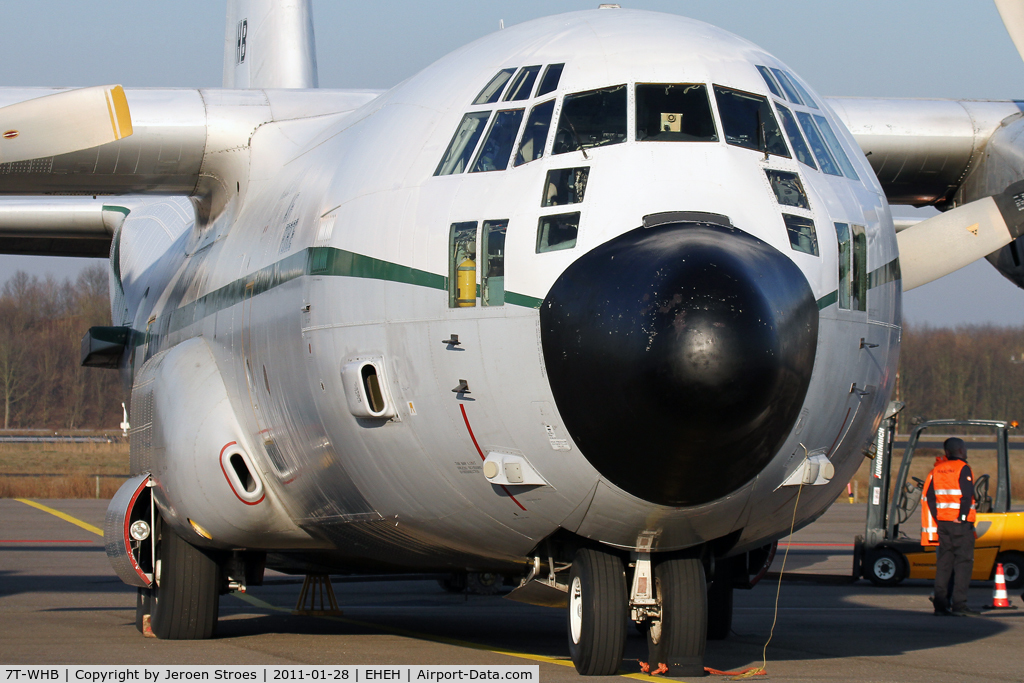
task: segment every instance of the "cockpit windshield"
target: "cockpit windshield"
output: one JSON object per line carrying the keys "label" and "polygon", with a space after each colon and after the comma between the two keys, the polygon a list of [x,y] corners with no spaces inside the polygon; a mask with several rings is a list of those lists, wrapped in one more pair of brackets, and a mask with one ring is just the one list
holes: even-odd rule
{"label": "cockpit windshield", "polygon": [[714,89],[722,122],[725,139],[728,144],[765,152],[790,159],[790,154],[780,129],[766,97],[715,85]]}
{"label": "cockpit windshield", "polygon": [[560,154],[593,147],[620,143],[626,141],[627,131],[627,90],[624,84],[565,96],[555,138],[553,154]]}
{"label": "cockpit windshield", "polygon": [[508,166],[513,147],[524,113],[523,109],[499,111],[496,115],[471,171],[475,172],[505,170]]}
{"label": "cockpit windshield", "polygon": [[704,84],[637,84],[636,89],[636,140],[677,141],[718,141],[717,135],[706,88]]}
{"label": "cockpit windshield", "polygon": [[485,125],[490,115],[490,111],[470,112],[464,116],[443,157],[434,175],[445,175],[462,173],[467,166]]}

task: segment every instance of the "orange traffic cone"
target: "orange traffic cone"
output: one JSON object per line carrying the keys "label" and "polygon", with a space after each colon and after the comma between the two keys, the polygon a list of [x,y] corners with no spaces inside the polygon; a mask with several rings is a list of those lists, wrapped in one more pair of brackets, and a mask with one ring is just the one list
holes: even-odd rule
{"label": "orange traffic cone", "polygon": [[987,609],[1016,609],[1016,606],[1012,606],[1009,602],[1007,594],[1003,567],[1002,563],[998,563],[996,568],[995,579],[995,586],[993,600],[993,604]]}

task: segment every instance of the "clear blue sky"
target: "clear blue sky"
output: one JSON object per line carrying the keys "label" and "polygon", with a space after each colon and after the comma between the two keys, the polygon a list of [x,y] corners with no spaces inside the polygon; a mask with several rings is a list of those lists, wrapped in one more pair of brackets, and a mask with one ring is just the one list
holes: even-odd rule
{"label": "clear blue sky", "polygon": [[[713,23],[755,42],[780,58],[826,95],[1024,99],[1024,68],[990,0],[781,0],[773,3],[762,0],[625,0],[622,6],[681,14]],[[0,0],[6,27],[0,44],[0,86],[82,86],[111,83],[133,86],[215,87],[220,86],[225,6],[216,0],[137,1]],[[313,0],[321,88],[389,88],[451,50],[497,29],[501,19],[506,26],[548,14],[596,7],[598,2],[458,0],[443,2],[351,2],[347,0]],[[909,293],[905,299],[906,320],[936,326],[969,323],[1024,325],[1024,294],[982,262]],[[0,279],[17,268],[63,276],[77,272],[88,260],[0,256]]]}

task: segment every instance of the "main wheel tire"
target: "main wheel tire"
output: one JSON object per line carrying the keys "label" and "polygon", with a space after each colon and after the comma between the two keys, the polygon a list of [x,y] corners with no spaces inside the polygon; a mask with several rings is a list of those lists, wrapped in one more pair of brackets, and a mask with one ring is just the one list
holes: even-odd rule
{"label": "main wheel tire", "polygon": [[657,598],[661,608],[661,619],[653,624],[648,633],[649,662],[652,668],[665,664],[668,668],[666,675],[673,677],[686,676],[703,676],[705,672],[703,663],[708,629],[708,615],[707,588],[703,564],[699,559],[672,559],[657,564],[654,569]]}
{"label": "main wheel tire", "polygon": [[193,546],[183,539],[166,524],[160,524],[161,530],[157,551],[159,566],[158,587],[153,591],[151,623],[155,635],[160,639],[187,640],[209,639],[214,635],[218,617],[221,576],[220,566],[212,555]]}
{"label": "main wheel tire", "polygon": [[1011,551],[1000,554],[995,561],[1003,564],[1004,576],[1007,588],[1014,589],[1024,587],[1024,554],[1018,552]]}
{"label": "main wheel tire", "polygon": [[487,572],[469,572],[466,577],[466,585],[470,594],[481,595],[492,595],[498,593],[503,583],[503,578],[501,575]]}
{"label": "main wheel tire", "polygon": [[884,587],[897,585],[905,578],[906,574],[904,559],[900,552],[889,548],[879,548],[868,554],[864,569],[868,579],[875,585]]}
{"label": "main wheel tire", "polygon": [[723,640],[727,638],[731,629],[733,610],[733,601],[734,589],[732,579],[732,559],[720,560],[714,578],[707,591],[707,640]]}
{"label": "main wheel tire", "polygon": [[466,591],[467,583],[467,575],[464,573],[454,573],[447,577],[442,579],[438,579],[439,586],[445,591],[449,593],[462,593]]}
{"label": "main wheel tire", "polygon": [[135,623],[137,629],[140,633],[144,633],[143,621],[144,615],[151,615],[152,607],[151,589],[143,588],[137,588],[136,618]]}
{"label": "main wheel tire", "polygon": [[575,556],[569,578],[568,636],[570,655],[578,673],[582,675],[613,675],[619,670],[625,645],[629,595],[623,562],[618,556],[590,549],[580,549]]}

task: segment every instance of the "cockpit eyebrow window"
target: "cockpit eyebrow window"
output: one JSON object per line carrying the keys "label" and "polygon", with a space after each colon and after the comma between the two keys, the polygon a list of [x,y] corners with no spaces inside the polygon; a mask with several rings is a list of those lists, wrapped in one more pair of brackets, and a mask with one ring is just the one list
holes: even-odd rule
{"label": "cockpit eyebrow window", "polygon": [[677,141],[718,141],[706,87],[702,84],[637,84],[636,89],[636,140]]}
{"label": "cockpit eyebrow window", "polygon": [[555,138],[553,154],[561,154],[593,147],[620,143],[625,141],[627,133],[627,95],[626,84],[606,88],[565,95]]}
{"label": "cockpit eyebrow window", "polygon": [[757,65],[756,67],[772,94],[782,99],[784,96],[774,77],[766,66]]}
{"label": "cockpit eyebrow window", "polygon": [[543,103],[535,105],[531,111],[513,165],[518,166],[542,157],[549,130],[554,107],[554,99]]}
{"label": "cockpit eyebrow window", "polygon": [[831,154],[809,113],[798,111],[796,113],[803,130],[812,149],[822,171],[827,174],[838,176],[843,175]]}
{"label": "cockpit eyebrow window", "polygon": [[788,108],[776,102],[776,106],[786,132],[798,161],[812,168],[817,169],[815,162],[792,113]]}
{"label": "cockpit eyebrow window", "polygon": [[804,104],[804,103],[798,91],[786,73],[779,69],[775,68],[770,68],[777,81],[784,91],[788,100],[796,104]]}
{"label": "cockpit eyebrow window", "polygon": [[516,69],[513,67],[504,69],[497,73],[484,88],[473,102],[473,105],[488,104],[497,102],[505,85]]}
{"label": "cockpit eyebrow window", "polygon": [[564,62],[559,64],[552,64],[547,67],[538,89],[537,96],[540,97],[557,89],[564,66]]}
{"label": "cockpit eyebrow window", "polygon": [[505,170],[508,166],[511,154],[524,113],[523,109],[498,111],[493,121],[472,168],[470,172],[476,172]]}
{"label": "cockpit eyebrow window", "polygon": [[859,181],[859,177],[855,171],[849,159],[839,141],[828,122],[823,116],[815,114],[813,117],[818,126],[818,128],[842,170],[845,175],[852,180]]}
{"label": "cockpit eyebrow window", "polygon": [[765,152],[790,159],[790,154],[771,108],[766,97],[715,85],[714,89],[722,122],[725,139],[728,144]]}
{"label": "cockpit eyebrow window", "polygon": [[470,112],[464,116],[443,157],[434,175],[436,176],[462,173],[467,167],[491,111]]}
{"label": "cockpit eyebrow window", "polygon": [[533,90],[533,86],[542,66],[539,65],[522,68],[513,80],[504,97],[504,101],[516,101],[529,99]]}
{"label": "cockpit eyebrow window", "polygon": [[784,72],[789,78],[794,87],[798,90],[805,105],[812,108],[818,109],[818,106],[810,95],[797,78],[788,72]]}

